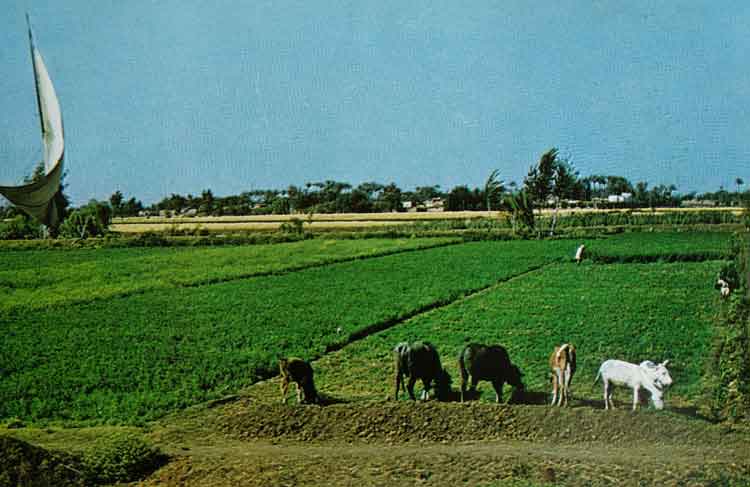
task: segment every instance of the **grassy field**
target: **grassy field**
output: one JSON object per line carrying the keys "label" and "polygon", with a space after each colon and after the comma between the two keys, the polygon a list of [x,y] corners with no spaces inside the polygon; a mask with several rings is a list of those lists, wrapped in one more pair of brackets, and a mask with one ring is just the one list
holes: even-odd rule
{"label": "grassy field", "polygon": [[[730,235],[638,233],[584,241],[595,258],[578,265],[571,262],[578,240],[453,243],[444,241],[372,242],[353,246],[307,242],[262,246],[180,250],[155,248],[5,252],[11,270],[3,276],[9,288],[37,290],[37,298],[56,305],[37,307],[19,301],[0,314],[0,424],[7,424],[0,437],[0,480],[19,474],[55,485],[87,485],[77,460],[111,472],[124,458],[136,460],[137,438],[148,439],[170,455],[170,463],[137,485],[412,485],[426,481],[433,485],[548,485],[551,478],[561,485],[745,485],[750,473],[746,454],[750,437],[728,425],[703,421],[699,413],[703,367],[712,355],[716,314],[726,305],[713,287]],[[383,402],[392,392],[391,348],[400,340],[432,340],[458,388],[456,355],[467,342],[502,343],[525,374],[529,404],[496,406],[490,384],[480,383],[481,401],[463,404]],[[606,358],[668,360],[675,383],[666,395],[667,411],[601,411],[601,386],[591,387],[598,365]],[[280,405],[275,366],[282,354],[313,358],[318,388],[334,403],[323,406]],[[573,383],[573,407],[561,409],[540,406],[549,400],[547,358],[552,346],[566,340],[578,345],[580,367]],[[102,296],[97,291],[108,278],[126,285],[143,280],[144,287]],[[40,261],[63,266],[57,284],[33,275],[50,271]],[[13,437],[66,453],[58,457],[9,439]],[[125,434],[135,438],[126,451],[113,438]],[[630,393],[621,389],[616,399],[629,405]],[[54,301],[53,295],[78,296]],[[109,424],[129,426],[68,427]],[[233,395],[215,403],[202,401]]]}
{"label": "grassy field", "polygon": [[277,357],[290,354],[311,358],[323,354],[329,346],[345,343],[350,335],[397,320],[561,258],[569,251],[570,241],[530,242],[517,241],[468,243],[337,264],[276,276],[267,276],[197,287],[160,289],[147,293],[13,314],[4,325],[5,343],[0,353],[0,418],[17,417],[36,420],[50,419],[136,422],[157,417],[169,411],[230,392],[274,371]]}
{"label": "grassy field", "polygon": [[652,233],[623,233],[614,238],[603,240],[589,240],[581,243],[586,243],[588,257],[599,263],[624,262],[681,261],[694,261],[727,259],[730,253],[730,237],[727,233],[711,232],[654,232]]}
{"label": "grassy field", "polygon": [[[712,321],[720,303],[712,284],[721,262],[710,261],[699,263],[677,264],[633,264],[595,265],[555,264],[498,285],[487,291],[460,302],[416,317],[397,327],[369,337],[319,362],[318,373],[322,389],[337,398],[381,399],[392,392],[391,349],[400,341],[429,340],[437,347],[457,387],[459,380],[457,358],[463,347],[470,342],[502,344],[525,374],[524,381],[531,390],[546,394],[549,388],[547,361],[554,345],[569,342],[577,346],[579,367],[575,381],[575,395],[579,398],[599,399],[601,390],[590,387],[600,364],[606,359],[616,358],[637,363],[647,359],[658,361],[670,359],[670,370],[676,382],[670,393],[693,399],[699,390],[703,361],[709,352],[712,333]],[[484,383],[485,400],[494,400],[491,384]],[[367,375],[367,381],[355,379]]]}
{"label": "grassy field", "polygon": [[0,316],[8,313],[108,298],[153,290],[210,283],[294,270],[312,266],[451,244],[459,240],[443,238],[428,239],[309,240],[275,245],[231,246],[192,248],[188,247],[66,250],[62,251],[8,251],[2,253],[3,266],[0,270]]}
{"label": "grassy field", "polygon": [[[139,217],[115,218],[111,227],[113,231],[125,234],[134,233],[172,231],[245,232],[278,230],[282,224],[295,220],[303,221],[305,229],[312,231],[348,230],[386,227],[420,223],[427,224],[440,222],[448,224],[464,221],[464,225],[510,226],[508,211],[455,211],[449,212],[351,213],[345,214],[217,216],[175,217]],[[661,208],[653,210],[614,209],[608,210],[571,208],[558,210],[559,228],[571,226],[588,226],[665,223],[674,224],[736,222],[742,210],[738,208]],[[554,209],[536,210],[541,226],[547,227]]]}

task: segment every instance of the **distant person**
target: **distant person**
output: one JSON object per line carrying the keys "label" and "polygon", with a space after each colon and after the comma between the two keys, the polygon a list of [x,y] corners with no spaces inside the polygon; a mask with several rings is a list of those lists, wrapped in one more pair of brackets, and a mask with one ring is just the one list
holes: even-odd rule
{"label": "distant person", "polygon": [[585,245],[581,244],[578,248],[575,255],[575,260],[577,264],[580,264],[583,259],[584,255]]}

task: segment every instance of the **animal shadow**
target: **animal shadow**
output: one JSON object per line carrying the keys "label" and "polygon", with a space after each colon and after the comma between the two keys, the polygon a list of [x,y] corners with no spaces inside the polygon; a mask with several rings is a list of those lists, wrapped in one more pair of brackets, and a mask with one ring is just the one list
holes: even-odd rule
{"label": "animal shadow", "polygon": [[318,400],[317,405],[324,407],[327,406],[339,404],[347,404],[352,401],[342,398],[322,393],[318,393]]}

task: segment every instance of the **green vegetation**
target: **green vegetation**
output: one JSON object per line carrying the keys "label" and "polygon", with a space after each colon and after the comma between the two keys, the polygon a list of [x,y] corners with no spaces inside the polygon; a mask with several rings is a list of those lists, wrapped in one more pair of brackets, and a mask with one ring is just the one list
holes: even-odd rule
{"label": "green vegetation", "polygon": [[56,445],[52,448],[37,446],[36,443],[48,443],[38,435],[18,433],[20,438],[0,433],[0,486],[54,486],[64,487],[100,485],[118,482],[132,482],[143,478],[165,463],[167,457],[139,433],[126,431],[112,431],[103,433],[97,430],[97,436],[88,435],[87,439],[80,439],[76,444],[86,446],[70,448],[70,438],[63,444]]}
{"label": "green vegetation", "polygon": [[[194,403],[223,395],[275,372],[277,358],[286,354],[312,358],[366,330],[386,326],[398,320],[561,258],[569,251],[570,241],[530,242],[516,241],[469,243],[318,267],[288,274],[255,278],[206,286],[156,289],[148,293],[11,314],[3,328],[6,340],[0,352],[0,418],[17,417],[31,421],[58,420],[140,423]],[[75,254],[92,269],[98,265],[85,254]],[[18,260],[13,264],[17,274],[23,266]],[[159,262],[152,260],[154,272]]]}
{"label": "green vegetation", "polygon": [[[584,241],[594,257],[577,266],[571,262],[578,240],[468,242],[450,246],[455,240],[309,240],[274,246],[124,249],[6,252],[0,282],[8,291],[1,307],[3,345],[0,349],[0,419],[39,422],[140,424],[179,408],[232,393],[249,384],[276,374],[276,359],[287,354],[315,359],[354,340],[395,325],[324,359],[320,377],[323,390],[334,386],[349,396],[377,397],[390,391],[390,350],[398,340],[428,339],[436,343],[455,376],[455,356],[466,341],[502,342],[527,373],[527,381],[533,390],[547,391],[546,355],[555,343],[572,340],[581,350],[581,383],[592,379],[600,361],[613,356],[633,361],[671,358],[676,381],[675,394],[694,395],[714,332],[710,324],[719,300],[713,285],[723,261],[728,243],[728,234],[638,233]],[[437,310],[430,310],[487,287],[482,294]],[[694,263],[667,264],[670,260],[706,260]],[[364,374],[369,380],[352,380],[352,374]],[[622,262],[598,266],[595,262]]]}
{"label": "green vegetation", "polygon": [[706,379],[707,405],[706,409],[708,414],[717,419],[738,422],[750,419],[750,295],[748,289],[750,282],[750,252],[748,237],[738,235],[733,242],[733,260],[723,267],[721,277],[731,284],[732,293],[720,317],[721,325],[718,329]]}
{"label": "green vegetation", "polygon": [[728,259],[730,255],[731,234],[716,232],[656,232],[644,233],[622,233],[615,237],[606,239],[586,240],[586,256],[595,262],[600,263],[652,262],[657,261],[669,262],[676,261],[698,261]]}
{"label": "green vegetation", "polygon": [[[676,382],[669,393],[692,398],[700,388],[702,365],[709,352],[713,333],[712,320],[717,309],[718,297],[712,285],[721,262],[710,261],[690,264],[615,264],[606,266],[565,264],[552,265],[505,283],[464,301],[418,316],[399,326],[367,338],[324,360],[319,367],[321,389],[348,397],[379,398],[392,393],[391,349],[397,342],[427,339],[436,345],[456,385],[459,379],[456,358],[467,342],[499,343],[507,348],[512,360],[524,370],[527,388],[547,394],[549,387],[547,361],[554,345],[566,342],[574,343],[578,350],[578,370],[573,389],[575,397],[599,398],[601,390],[590,386],[601,362],[612,357],[637,363],[643,360],[670,360],[670,370]],[[487,401],[495,398],[489,384],[483,387]],[[367,375],[368,381],[354,380]]]}
{"label": "green vegetation", "polygon": [[63,251],[10,251],[2,253],[3,266],[0,270],[0,316],[7,313],[115,297],[153,290],[218,282],[247,277],[282,272],[335,262],[450,244],[457,240],[442,239],[364,240],[309,240],[279,245],[130,249],[87,249]]}
{"label": "green vegetation", "polygon": [[128,482],[143,478],[166,462],[167,457],[139,434],[120,432],[100,437],[88,445],[82,456],[82,470],[88,483],[103,484],[111,484],[117,482]]}

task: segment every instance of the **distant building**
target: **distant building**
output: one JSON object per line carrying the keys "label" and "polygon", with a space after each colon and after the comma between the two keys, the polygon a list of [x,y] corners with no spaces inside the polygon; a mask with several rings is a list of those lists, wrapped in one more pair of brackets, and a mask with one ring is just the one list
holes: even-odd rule
{"label": "distant building", "polygon": [[706,200],[693,199],[689,200],[685,200],[681,202],[681,206],[686,207],[713,207],[717,206],[717,201],[711,200]]}
{"label": "distant building", "polygon": [[424,206],[427,212],[440,212],[444,211],[444,204],[445,202],[443,198],[436,197],[425,201]]}
{"label": "distant building", "polygon": [[623,203],[631,201],[633,196],[632,193],[622,193],[618,195],[609,195],[607,199],[608,203]]}

